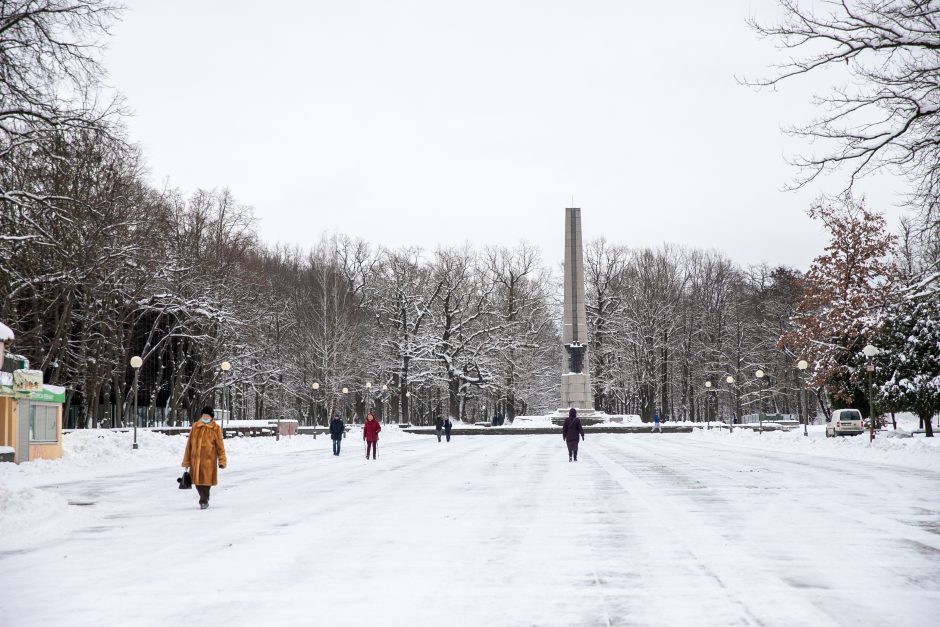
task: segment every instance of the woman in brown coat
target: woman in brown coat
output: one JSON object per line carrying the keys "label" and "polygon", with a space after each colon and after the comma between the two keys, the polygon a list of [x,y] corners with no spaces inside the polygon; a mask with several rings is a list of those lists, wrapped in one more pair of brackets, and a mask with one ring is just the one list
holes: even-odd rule
{"label": "woman in brown coat", "polygon": [[190,470],[191,477],[199,495],[200,509],[208,508],[210,488],[218,483],[218,477],[217,468],[225,468],[227,463],[221,429],[218,424],[214,422],[214,410],[210,407],[205,407],[199,420],[193,424],[186,445],[182,466]]}

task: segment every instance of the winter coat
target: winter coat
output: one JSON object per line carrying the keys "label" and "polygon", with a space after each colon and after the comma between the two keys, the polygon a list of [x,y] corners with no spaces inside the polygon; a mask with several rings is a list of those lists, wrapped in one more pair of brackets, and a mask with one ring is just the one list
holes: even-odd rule
{"label": "winter coat", "polygon": [[342,420],[338,418],[334,418],[330,423],[329,428],[332,440],[338,440],[342,439],[345,430],[345,426]]}
{"label": "winter coat", "polygon": [[565,421],[563,427],[563,438],[568,442],[577,442],[579,434],[582,440],[584,439],[584,432],[582,424],[578,417],[569,417]]}
{"label": "winter coat", "polygon": [[443,419],[439,418],[436,421],[436,429],[437,431],[441,431],[444,427],[444,423]]}
{"label": "winter coat", "polygon": [[227,463],[221,428],[214,420],[206,423],[199,420],[193,424],[188,438],[182,463],[182,467],[189,467],[193,485],[202,486],[217,486],[218,478],[217,468],[226,468]]}
{"label": "winter coat", "polygon": [[453,425],[451,421],[449,419],[444,422],[444,430],[446,435],[450,435]]}
{"label": "winter coat", "polygon": [[655,424],[659,424],[661,421],[660,416],[657,414],[655,414],[653,418]]}
{"label": "winter coat", "polygon": [[378,435],[381,430],[381,424],[376,420],[367,420],[363,428],[363,439],[369,442],[378,442]]}

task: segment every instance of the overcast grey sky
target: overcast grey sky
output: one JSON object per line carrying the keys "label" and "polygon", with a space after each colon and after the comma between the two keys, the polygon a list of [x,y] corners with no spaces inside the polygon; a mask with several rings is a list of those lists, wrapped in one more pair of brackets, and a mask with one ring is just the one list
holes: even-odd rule
{"label": "overcast grey sky", "polygon": [[[777,91],[759,93],[736,83],[735,76],[761,76],[779,53],[748,30],[744,19],[777,14],[773,0],[702,2],[551,1],[395,2],[345,0],[314,2],[207,0],[124,0],[128,7],[105,56],[111,84],[126,95],[134,116],[129,122],[131,137],[142,144],[155,184],[169,183],[185,190],[228,186],[240,201],[254,206],[264,240],[310,246],[323,231],[339,231],[385,245],[511,244],[524,239],[541,246],[548,264],[563,260],[563,208],[572,202],[583,208],[584,234],[634,246],[671,243],[722,250],[740,263],[770,262],[804,267],[823,247],[826,235],[804,213],[821,185],[796,193],[779,190],[796,173],[784,160],[800,146],[780,128],[813,115],[808,96],[826,83],[802,81]],[[867,186],[868,199],[896,222],[899,182],[884,177]]]}

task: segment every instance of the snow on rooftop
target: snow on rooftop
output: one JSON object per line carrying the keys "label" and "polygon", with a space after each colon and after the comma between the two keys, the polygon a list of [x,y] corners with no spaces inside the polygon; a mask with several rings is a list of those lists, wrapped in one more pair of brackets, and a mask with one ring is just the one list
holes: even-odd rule
{"label": "snow on rooftop", "polygon": [[13,331],[6,325],[0,321],[0,342],[4,342],[13,341],[15,338]]}

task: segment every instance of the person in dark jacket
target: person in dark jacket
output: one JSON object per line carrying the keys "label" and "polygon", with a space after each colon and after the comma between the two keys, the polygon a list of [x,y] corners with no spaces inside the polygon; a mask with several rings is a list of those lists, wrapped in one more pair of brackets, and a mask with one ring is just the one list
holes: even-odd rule
{"label": "person in dark jacket", "polygon": [[333,448],[333,454],[339,457],[342,438],[344,437],[345,427],[344,423],[338,414],[336,414],[331,421],[329,427]]}
{"label": "person in dark jacket", "polygon": [[375,418],[371,411],[369,413],[363,428],[363,438],[366,442],[366,458],[368,460],[370,449],[372,453],[372,459],[376,459],[377,455],[377,444],[379,437],[378,435],[381,430],[381,424]]}
{"label": "person in dark jacket", "polygon": [[453,425],[449,417],[445,420],[444,425],[444,430],[446,437],[447,442],[449,442],[451,437],[451,432]]}
{"label": "person in dark jacket", "polygon": [[444,422],[442,418],[438,417],[436,421],[436,433],[438,442],[441,442],[442,435],[442,431],[444,427]]}
{"label": "person in dark jacket", "polygon": [[563,427],[563,439],[566,441],[569,454],[569,462],[577,460],[579,440],[579,434],[582,441],[584,438],[584,430],[575,408],[571,408],[568,417],[565,421]]}

